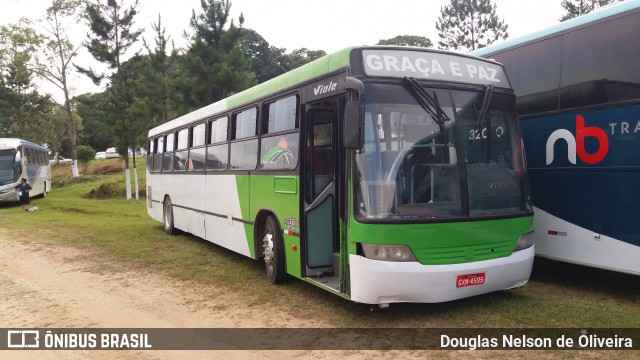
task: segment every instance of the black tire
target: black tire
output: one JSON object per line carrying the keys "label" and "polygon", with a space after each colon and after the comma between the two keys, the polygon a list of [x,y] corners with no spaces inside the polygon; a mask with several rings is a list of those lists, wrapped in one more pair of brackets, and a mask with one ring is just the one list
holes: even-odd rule
{"label": "black tire", "polygon": [[278,284],[286,281],[286,268],[283,238],[276,221],[271,215],[266,219],[263,238],[263,243],[265,267],[267,276],[273,284]]}
{"label": "black tire", "polygon": [[167,197],[164,202],[163,207],[163,218],[164,230],[167,234],[172,235],[176,234],[178,232],[174,226],[174,219],[172,205],[171,201],[169,197]]}

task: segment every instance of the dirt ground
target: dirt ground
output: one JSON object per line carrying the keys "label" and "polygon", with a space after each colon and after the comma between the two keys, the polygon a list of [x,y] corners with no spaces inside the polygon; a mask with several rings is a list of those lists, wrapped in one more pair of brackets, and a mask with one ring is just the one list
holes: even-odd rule
{"label": "dirt ground", "polygon": [[[249,304],[238,294],[225,293],[219,289],[203,287],[170,279],[156,273],[143,273],[139,270],[127,269],[72,247],[48,247],[36,244],[27,244],[9,239],[0,232],[0,328],[205,328],[232,328],[331,327],[330,324],[299,320],[277,309],[266,312],[258,306]],[[222,358],[226,359],[341,358],[355,359],[378,358],[416,358],[417,353],[370,351],[363,352],[345,351],[188,351],[123,350],[113,351],[69,350],[23,351],[0,351],[0,358],[23,359],[132,359],[199,359]]]}

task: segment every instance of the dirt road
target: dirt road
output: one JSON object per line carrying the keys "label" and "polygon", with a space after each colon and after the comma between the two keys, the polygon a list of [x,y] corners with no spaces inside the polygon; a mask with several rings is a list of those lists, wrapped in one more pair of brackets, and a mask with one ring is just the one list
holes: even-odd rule
{"label": "dirt road", "polygon": [[[48,247],[11,240],[0,231],[0,327],[11,328],[157,328],[171,328],[314,327],[327,327],[331,325],[296,319],[276,309],[266,312],[258,306],[248,304],[240,295],[225,293],[220,289],[205,288],[201,285],[178,282],[155,273],[143,273],[139,270],[128,269],[107,260],[70,247]],[[191,351],[185,352],[167,351],[5,351],[0,358],[48,359],[68,359],[103,358],[120,359],[138,358],[147,359],[222,358],[226,359],[313,358],[329,356],[326,351]],[[342,357],[363,358],[365,354],[349,352],[329,352]]]}

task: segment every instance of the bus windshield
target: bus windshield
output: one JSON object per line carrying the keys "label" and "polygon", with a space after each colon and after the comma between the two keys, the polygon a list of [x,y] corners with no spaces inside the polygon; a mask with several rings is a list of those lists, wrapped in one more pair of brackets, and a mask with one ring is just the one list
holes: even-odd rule
{"label": "bus windshield", "polygon": [[[423,87],[419,92],[408,83],[393,85],[368,83],[365,92],[365,140],[363,148],[356,154],[357,182],[357,216],[361,219],[391,221],[417,221],[527,214],[531,212],[521,144],[513,95],[495,94],[489,88],[484,91],[453,90]],[[425,97],[429,99],[430,106],[425,106]]]}
{"label": "bus windshield", "polygon": [[14,163],[16,151],[12,149],[5,149],[0,151],[0,184],[4,184],[9,183],[16,181],[16,172],[14,167]]}

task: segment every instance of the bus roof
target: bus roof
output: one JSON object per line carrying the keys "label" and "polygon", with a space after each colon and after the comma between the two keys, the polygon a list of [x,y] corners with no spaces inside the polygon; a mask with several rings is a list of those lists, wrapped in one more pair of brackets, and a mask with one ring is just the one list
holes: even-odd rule
{"label": "bus roof", "polygon": [[441,50],[412,47],[406,47],[374,45],[370,46],[356,46],[347,48],[320,58],[267,81],[228,97],[167,122],[149,130],[148,136],[152,137],[170,130],[176,129],[234,108],[242,106],[295,86],[342,69],[347,68],[350,64],[350,55],[353,49],[384,49],[404,51],[427,51],[433,53],[478,60],[484,62],[493,62],[490,60],[471,55]]}
{"label": "bus roof", "polygon": [[507,40],[494,45],[475,50],[470,54],[483,57],[511,48],[519,46],[566,32],[604,19],[622,14],[640,8],[640,0],[629,0],[623,2],[614,4],[600,8],[597,10],[581,16],[573,18],[547,28],[519,37]]}
{"label": "bus roof", "polygon": [[329,54],[281,75],[226,98],[172,120],[149,131],[149,137],[163,132],[207,117],[234,107],[243,105],[278,92],[303,82],[348,66],[350,51],[355,47],[349,47],[335,53]]}
{"label": "bus roof", "polygon": [[45,147],[41,145],[30,142],[26,140],[15,138],[0,138],[0,148],[6,149],[7,148],[14,148],[20,145],[27,145],[31,147],[36,148],[47,151],[49,150]]}

